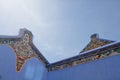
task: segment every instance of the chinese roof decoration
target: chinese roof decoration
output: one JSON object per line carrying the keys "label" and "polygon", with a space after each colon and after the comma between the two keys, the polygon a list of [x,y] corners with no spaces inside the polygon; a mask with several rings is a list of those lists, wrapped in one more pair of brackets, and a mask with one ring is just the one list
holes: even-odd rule
{"label": "chinese roof decoration", "polygon": [[113,55],[117,55],[120,54],[120,42],[116,42],[104,39],[99,38],[97,34],[93,34],[91,37],[91,40],[89,44],[81,51],[79,55],[63,60],[53,63],[49,63],[44,57],[41,53],[35,46],[33,43],[33,36],[31,32],[26,29],[21,29],[20,32],[21,33],[17,36],[0,36],[0,44],[6,44],[11,47],[14,51],[16,56],[16,70],[19,71],[21,70],[26,61],[34,57],[38,58],[41,61],[48,71],[50,71],[62,69],[70,67],[77,65],[82,64],[93,61],[105,58]]}
{"label": "chinese roof decoration", "polygon": [[113,43],[114,41],[103,39],[99,38],[99,35],[98,34],[94,34],[91,36],[91,40],[88,44],[80,53],[93,49],[103,46],[107,44]]}
{"label": "chinese roof decoration", "polygon": [[20,32],[21,33],[17,36],[1,36],[0,39],[0,44],[6,44],[10,46],[14,51],[16,56],[16,70],[19,71],[20,71],[23,66],[27,60],[31,58],[36,57],[41,60],[44,64],[48,64],[48,62],[41,54],[34,45],[32,41],[33,37],[32,33],[26,29],[21,29]]}
{"label": "chinese roof decoration", "polygon": [[66,68],[82,64],[86,64],[85,63],[94,61],[106,58],[111,56],[120,54],[120,42],[117,42],[113,43],[106,45],[102,47],[101,47],[91,50],[84,52],[79,55],[66,59],[58,62],[53,63],[47,66],[49,72],[50,71],[57,70]]}

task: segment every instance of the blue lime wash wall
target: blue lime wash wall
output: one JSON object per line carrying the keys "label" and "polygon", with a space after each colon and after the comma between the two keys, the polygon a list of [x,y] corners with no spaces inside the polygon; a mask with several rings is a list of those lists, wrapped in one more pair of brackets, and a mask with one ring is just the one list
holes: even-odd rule
{"label": "blue lime wash wall", "polygon": [[0,45],[0,80],[44,80],[43,77],[44,79],[47,71],[46,72],[46,68],[40,63],[40,61],[34,58],[27,61],[23,67],[23,68],[20,72],[16,72],[16,68],[15,67],[16,63],[15,56],[16,58],[15,54],[12,49],[7,46],[2,45],[1,47]]}
{"label": "blue lime wash wall", "polygon": [[65,68],[60,70],[56,70],[49,72],[48,73],[46,69],[40,62],[40,61],[34,58],[27,61],[25,65],[24,65],[22,70],[20,71],[22,72],[16,72],[15,65],[15,57],[14,53],[11,48],[10,48],[7,46],[0,46],[0,80],[120,80],[120,55],[113,56],[106,58],[98,60],[92,62],[88,62],[88,63],[75,66],[69,68]]}
{"label": "blue lime wash wall", "polygon": [[85,64],[75,66],[68,68],[66,68],[59,70],[48,72],[47,77],[46,75],[47,79],[45,80],[120,80],[120,55],[115,55],[117,56],[114,56],[98,60],[91,62],[89,62]]}

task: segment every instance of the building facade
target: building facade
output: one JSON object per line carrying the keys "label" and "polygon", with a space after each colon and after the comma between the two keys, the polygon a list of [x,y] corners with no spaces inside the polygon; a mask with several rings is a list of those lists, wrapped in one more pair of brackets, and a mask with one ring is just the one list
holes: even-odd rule
{"label": "building facade", "polygon": [[91,40],[85,48],[76,56],[71,57],[64,60],[59,61],[54,63],[49,63],[49,62],[35,46],[32,41],[33,40],[33,36],[31,32],[29,30],[25,29],[21,29],[20,32],[21,33],[17,36],[0,36],[0,45],[1,43],[0,50],[0,80],[45,80],[114,80],[120,80],[120,75],[119,77],[120,71],[120,67],[119,69],[120,63],[119,64],[120,56],[120,42],[117,42],[109,40],[98,38],[100,37],[96,34],[94,34],[91,36]]}

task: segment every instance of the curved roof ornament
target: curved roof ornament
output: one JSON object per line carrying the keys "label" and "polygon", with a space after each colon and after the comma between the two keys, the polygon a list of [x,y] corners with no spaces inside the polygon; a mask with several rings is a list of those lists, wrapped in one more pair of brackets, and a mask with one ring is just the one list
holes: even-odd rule
{"label": "curved roof ornament", "polygon": [[45,66],[48,64],[49,64],[49,63],[39,51],[34,45],[32,41],[33,41],[33,36],[31,32],[29,30],[25,29],[21,29],[20,32],[21,33],[17,36],[0,36],[0,44],[6,44],[10,46],[14,51],[16,56],[16,71],[20,72],[18,71],[20,71],[27,60],[33,58],[33,57],[37,57],[38,59],[42,61]]}
{"label": "curved roof ornament", "polygon": [[85,47],[80,53],[80,54],[87,51],[100,47],[105,46],[103,45],[109,44],[114,42],[116,41],[113,41],[105,39],[99,38],[99,35],[95,33],[96,34],[91,35],[91,39],[89,43],[88,43],[86,47],[85,45]]}

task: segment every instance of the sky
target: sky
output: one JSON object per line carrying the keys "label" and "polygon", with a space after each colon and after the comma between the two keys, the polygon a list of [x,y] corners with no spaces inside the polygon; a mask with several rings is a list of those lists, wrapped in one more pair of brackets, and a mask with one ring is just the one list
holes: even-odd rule
{"label": "sky", "polygon": [[17,35],[18,33],[21,28],[25,28],[29,30],[33,33],[34,37],[34,43],[47,60],[52,63],[61,60],[77,55],[78,55],[81,50],[87,45],[90,40],[90,36],[95,33],[98,33],[101,38],[117,41],[119,41],[120,40],[119,33],[120,35],[119,29],[120,31],[120,1],[118,0],[67,0],[0,0],[0,35]]}

